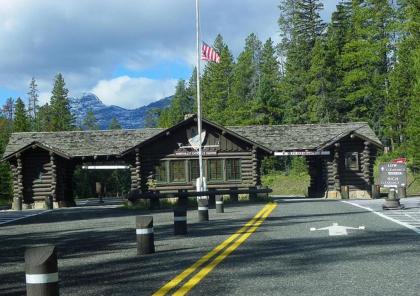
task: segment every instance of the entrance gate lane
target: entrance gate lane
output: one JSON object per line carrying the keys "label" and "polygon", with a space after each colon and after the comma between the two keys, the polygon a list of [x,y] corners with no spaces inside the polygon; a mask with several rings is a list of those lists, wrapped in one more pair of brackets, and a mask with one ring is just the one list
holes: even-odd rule
{"label": "entrance gate lane", "polygon": [[[236,255],[230,257],[188,295],[199,295],[203,291],[209,294],[222,295],[222,291],[231,295],[389,295],[417,295],[419,290],[418,273],[420,236],[402,226],[382,218],[367,211],[339,201],[315,200],[305,200],[277,200],[279,205],[267,219],[261,229],[255,233],[249,241],[236,251]],[[310,231],[310,227],[321,228],[330,226],[334,223],[355,228],[363,225],[366,229],[348,230],[348,236],[329,236],[328,231]]]}

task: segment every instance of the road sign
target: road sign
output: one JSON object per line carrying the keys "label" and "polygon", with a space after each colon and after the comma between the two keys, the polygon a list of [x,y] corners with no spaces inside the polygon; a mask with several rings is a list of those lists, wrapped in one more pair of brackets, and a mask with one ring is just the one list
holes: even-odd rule
{"label": "road sign", "polygon": [[404,163],[404,165],[407,161],[407,159],[402,157],[395,159],[390,162],[395,163]]}
{"label": "road sign", "polygon": [[406,164],[402,163],[384,163],[380,165],[379,169],[380,177],[380,185],[384,187],[392,187],[390,188],[405,187],[407,183]]}

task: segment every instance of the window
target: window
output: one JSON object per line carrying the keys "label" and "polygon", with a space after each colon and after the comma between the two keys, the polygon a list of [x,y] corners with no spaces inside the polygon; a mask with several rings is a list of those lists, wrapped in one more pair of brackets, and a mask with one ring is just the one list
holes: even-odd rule
{"label": "window", "polygon": [[167,182],[167,168],[166,161],[162,161],[158,164],[160,165],[155,166],[155,178],[157,182]]}
{"label": "window", "polygon": [[184,182],[186,181],[185,168],[185,161],[183,160],[173,160],[171,161],[170,162],[170,181],[173,182]]}
{"label": "window", "polygon": [[189,161],[189,165],[190,181],[194,181],[195,182],[198,177],[199,179],[199,161],[195,159]]}
{"label": "window", "polygon": [[210,181],[219,180],[223,180],[223,163],[221,159],[210,159],[212,160],[208,160],[207,164],[208,164],[207,170],[208,174],[207,174],[209,182]]}
{"label": "window", "polygon": [[358,153],[356,152],[347,152],[345,155],[345,166],[346,170],[357,171],[359,171],[359,166]]}
{"label": "window", "polygon": [[229,180],[240,180],[241,178],[241,170],[240,159],[226,159],[225,163],[226,165],[226,179]]}

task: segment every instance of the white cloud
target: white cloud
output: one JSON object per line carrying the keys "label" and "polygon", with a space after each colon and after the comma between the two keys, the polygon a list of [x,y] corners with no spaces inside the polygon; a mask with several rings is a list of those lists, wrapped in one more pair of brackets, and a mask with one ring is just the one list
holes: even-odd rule
{"label": "white cloud", "polygon": [[[164,63],[170,63],[176,60],[192,66],[195,58],[195,0],[106,0],[39,0],[35,1],[19,0],[0,0],[0,88],[10,89],[25,94],[32,75],[45,86],[41,90],[44,100],[51,89],[54,76],[59,72],[63,74],[70,94],[74,96],[99,85],[98,81],[110,81],[113,71],[119,67],[142,72],[141,76],[147,76],[147,72]],[[279,0],[201,0],[201,30],[203,40],[211,44],[218,33],[221,33],[235,56],[242,50],[246,36],[254,31],[262,41],[270,37],[278,41],[278,28],[277,21]],[[179,79],[176,69],[160,75],[166,79]],[[326,5],[331,6],[330,1],[326,1]]]}
{"label": "white cloud", "polygon": [[155,80],[142,77],[137,78],[133,78],[126,76],[121,76],[116,78],[108,80],[102,80],[98,82],[96,86],[92,88],[91,92],[95,94],[107,105],[116,105],[130,109],[145,105],[162,98],[172,95],[174,91],[177,80],[173,79],[159,80]]}

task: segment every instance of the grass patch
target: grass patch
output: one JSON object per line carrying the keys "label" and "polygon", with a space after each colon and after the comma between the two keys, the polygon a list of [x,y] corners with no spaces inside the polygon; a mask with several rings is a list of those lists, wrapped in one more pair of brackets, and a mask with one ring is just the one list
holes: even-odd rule
{"label": "grass patch", "polygon": [[290,195],[307,196],[307,189],[309,185],[310,179],[309,175],[305,173],[298,174],[288,175],[281,173],[272,173],[262,176],[262,185],[270,188],[273,190],[272,195]]}
{"label": "grass patch", "polygon": [[420,174],[418,174],[414,175],[410,170],[407,177],[408,181],[407,195],[420,195]]}
{"label": "grass patch", "polygon": [[9,199],[0,199],[0,206],[8,206],[12,204],[12,201]]}

